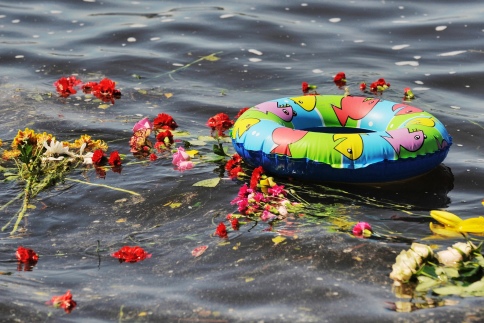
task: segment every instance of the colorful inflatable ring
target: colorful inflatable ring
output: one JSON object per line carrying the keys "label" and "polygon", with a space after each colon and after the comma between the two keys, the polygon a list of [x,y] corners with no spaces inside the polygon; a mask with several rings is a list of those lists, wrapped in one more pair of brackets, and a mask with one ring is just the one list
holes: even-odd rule
{"label": "colorful inflatable ring", "polygon": [[241,115],[232,127],[231,136],[234,148],[244,161],[253,167],[262,166],[266,172],[276,175],[318,182],[343,182],[364,183],[387,182],[408,179],[425,173],[436,167],[445,159],[453,140],[442,123],[429,113],[405,103],[398,103],[370,97],[331,95],[308,95],[299,97],[283,98],[262,103],[251,108]]}

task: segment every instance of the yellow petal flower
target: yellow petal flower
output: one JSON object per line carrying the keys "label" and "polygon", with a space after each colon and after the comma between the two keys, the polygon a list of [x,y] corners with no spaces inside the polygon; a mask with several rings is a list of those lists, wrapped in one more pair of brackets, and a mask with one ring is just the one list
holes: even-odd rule
{"label": "yellow petal flower", "polygon": [[476,233],[484,233],[484,218],[481,216],[477,218],[472,218],[464,220],[459,224],[459,231],[463,232]]}
{"label": "yellow petal flower", "polygon": [[447,226],[454,227],[458,226],[463,220],[457,216],[449,212],[436,210],[432,210],[430,213],[431,217],[433,218],[442,224]]}
{"label": "yellow petal flower", "polygon": [[447,228],[443,226],[439,225],[436,225],[431,222],[429,225],[430,229],[433,233],[441,236],[453,238],[458,237],[462,237],[461,233],[457,231],[457,228],[447,227]]}

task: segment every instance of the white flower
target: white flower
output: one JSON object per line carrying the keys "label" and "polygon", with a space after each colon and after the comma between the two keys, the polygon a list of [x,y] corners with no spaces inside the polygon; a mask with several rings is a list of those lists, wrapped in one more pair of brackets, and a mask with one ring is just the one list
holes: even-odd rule
{"label": "white flower", "polygon": [[468,257],[473,250],[474,250],[474,246],[469,242],[468,243],[458,242],[453,245],[445,250],[438,252],[436,256],[440,263],[446,266],[456,266],[460,262],[464,261],[464,258]]}
{"label": "white flower", "polygon": [[412,243],[411,247],[411,251],[412,250],[425,260],[426,259],[433,256],[433,252],[431,248],[429,246],[422,244],[416,243]]}
{"label": "white flower", "polygon": [[93,152],[88,152],[84,155],[82,155],[84,151],[84,150],[87,145],[86,143],[83,143],[80,148],[79,156],[78,154],[76,157],[81,158],[83,158],[83,164],[89,165],[93,163],[92,160]]}
{"label": "white flower", "polygon": [[75,154],[69,151],[69,147],[68,146],[64,146],[62,142],[52,139],[49,146],[45,140],[43,143],[43,147],[47,150],[43,153],[47,158],[45,159],[50,160],[60,160],[64,159],[64,155],[69,155],[67,156],[75,157]]}

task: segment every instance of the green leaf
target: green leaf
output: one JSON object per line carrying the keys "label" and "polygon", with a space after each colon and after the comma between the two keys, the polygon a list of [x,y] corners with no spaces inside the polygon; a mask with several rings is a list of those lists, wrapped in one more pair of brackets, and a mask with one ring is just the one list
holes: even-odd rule
{"label": "green leaf", "polygon": [[436,279],[438,278],[438,274],[436,272],[436,267],[428,264],[424,264],[426,265],[422,266],[417,274],[421,274],[431,278]]}
{"label": "green leaf", "polygon": [[420,276],[417,278],[419,282],[420,283],[416,286],[415,291],[420,292],[427,291],[435,287],[440,285],[440,283],[438,280],[425,276]]}
{"label": "green leaf", "polygon": [[227,153],[227,148],[222,146],[222,144],[214,144],[213,147],[213,152],[218,155],[221,156],[228,156]]}
{"label": "green leaf", "polygon": [[213,178],[200,181],[193,184],[193,186],[210,187],[216,187],[220,181],[222,179],[219,177],[215,177],[217,178]]}
{"label": "green leaf", "polygon": [[433,293],[434,292],[440,295],[460,295],[466,290],[462,287],[458,286],[443,286],[445,287],[441,287],[433,289]]}

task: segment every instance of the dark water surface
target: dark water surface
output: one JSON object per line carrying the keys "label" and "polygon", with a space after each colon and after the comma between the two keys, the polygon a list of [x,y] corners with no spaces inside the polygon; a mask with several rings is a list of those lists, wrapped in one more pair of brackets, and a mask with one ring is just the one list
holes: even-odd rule
{"label": "dark water surface", "polygon": [[[274,232],[264,232],[264,225],[230,234],[229,244],[211,236],[218,221],[235,209],[229,204],[242,184],[225,179],[214,189],[192,186],[196,181],[218,176],[218,164],[202,163],[182,174],[173,169],[169,158],[150,163],[125,166],[121,174],[109,172],[104,180],[97,178],[93,170],[84,175],[75,170],[69,177],[134,190],[139,196],[69,181],[37,196],[24,233],[13,238],[6,232],[0,233],[0,272],[12,275],[0,275],[0,322],[106,322],[119,321],[142,322],[371,322],[476,322],[484,319],[482,298],[454,299],[459,304],[401,314],[386,309],[386,302],[396,302],[388,276],[397,254],[430,234],[427,217],[431,209],[443,208],[464,218],[482,214],[484,156],[482,152],[484,81],[484,8],[481,1],[159,1],[89,0],[33,1],[0,1],[0,139],[10,141],[24,127],[52,133],[60,140],[72,140],[85,133],[108,142],[110,149],[129,155],[128,142],[133,124],[144,116],[152,118],[162,112],[171,114],[190,139],[209,134],[206,119],[222,111],[233,117],[240,108],[280,97],[299,95],[302,81],[318,85],[319,94],[342,94],[332,82],[333,75],[344,70],[351,92],[357,94],[359,83],[385,78],[392,86],[382,97],[399,103],[405,87],[412,87],[416,97],[412,104],[435,115],[444,123],[455,141],[443,166],[421,179],[403,184],[376,187],[304,184],[305,197],[355,221],[366,221],[407,238],[393,241],[359,240],[346,233],[329,232],[323,220],[303,218],[278,223]],[[104,110],[96,100],[88,101],[82,93],[66,98],[58,98],[52,83],[74,73],[85,82],[108,77],[115,81],[124,96]],[[154,256],[137,264],[121,264],[109,254],[126,244],[140,244]],[[31,272],[16,271],[15,250],[20,245],[31,247],[41,255],[38,263]],[[70,314],[45,305],[52,295],[61,295],[70,288],[79,306]],[[1,183],[0,203],[6,203],[22,189],[13,183]],[[2,227],[17,209],[13,205],[0,213]],[[191,256],[191,250],[202,244],[210,247],[199,259]],[[284,243],[275,246],[272,239],[278,232],[291,232]],[[434,240],[429,242],[447,247],[455,240]],[[204,154],[210,153],[211,146],[194,147]],[[214,53],[220,60],[198,60]],[[178,209],[169,207],[172,202],[182,203]]]}

